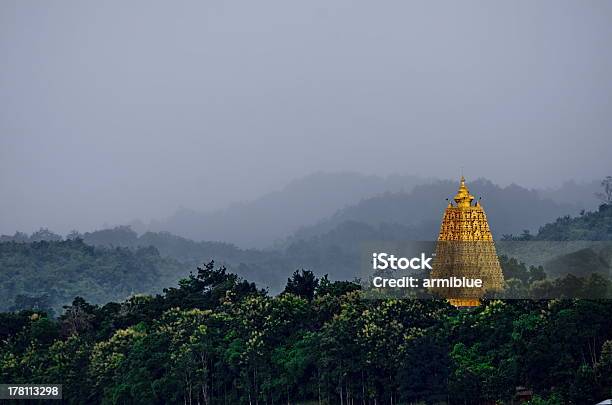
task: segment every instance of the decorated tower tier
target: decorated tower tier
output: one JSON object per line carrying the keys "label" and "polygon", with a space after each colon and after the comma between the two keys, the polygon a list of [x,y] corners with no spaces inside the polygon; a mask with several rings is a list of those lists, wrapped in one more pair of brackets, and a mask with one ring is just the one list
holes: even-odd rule
{"label": "decorated tower tier", "polygon": [[454,199],[455,204],[450,202],[445,211],[441,226],[432,267],[431,278],[448,279],[453,278],[482,279],[482,286],[466,288],[440,287],[431,290],[437,294],[448,299],[451,304],[460,307],[479,306],[479,300],[488,292],[500,291],[503,287],[504,281],[502,272],[485,212],[477,200],[473,205],[474,196],[470,194],[462,175],[459,189]]}

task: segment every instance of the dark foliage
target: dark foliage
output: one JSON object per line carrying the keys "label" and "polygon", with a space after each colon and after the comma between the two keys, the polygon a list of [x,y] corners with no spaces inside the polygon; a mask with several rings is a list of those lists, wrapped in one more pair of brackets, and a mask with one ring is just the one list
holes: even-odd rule
{"label": "dark foliage", "polygon": [[513,399],[517,385],[531,388],[539,398],[575,403],[593,402],[611,395],[612,358],[612,301],[575,300],[535,301],[490,301],[472,310],[458,310],[439,300],[364,300],[356,283],[333,281],[324,276],[319,283],[310,271],[295,272],[284,293],[273,297],[211,262],[163,293],[155,296],[135,296],[123,302],[97,306],[77,297],[57,320],[50,319],[44,312],[30,311],[0,314],[0,380],[16,383],[63,383],[66,404],[122,403],[139,404],[192,403],[296,403],[304,401],[327,403],[390,403],[413,402],[488,403]]}

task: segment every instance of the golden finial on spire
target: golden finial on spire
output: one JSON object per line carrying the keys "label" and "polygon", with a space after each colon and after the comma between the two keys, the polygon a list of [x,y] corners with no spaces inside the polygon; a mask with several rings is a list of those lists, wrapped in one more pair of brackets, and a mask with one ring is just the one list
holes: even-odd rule
{"label": "golden finial on spire", "polygon": [[459,189],[454,199],[454,200],[459,208],[467,208],[471,206],[471,202],[474,200],[474,196],[470,194],[468,189],[465,183],[465,179],[462,175],[461,177]]}

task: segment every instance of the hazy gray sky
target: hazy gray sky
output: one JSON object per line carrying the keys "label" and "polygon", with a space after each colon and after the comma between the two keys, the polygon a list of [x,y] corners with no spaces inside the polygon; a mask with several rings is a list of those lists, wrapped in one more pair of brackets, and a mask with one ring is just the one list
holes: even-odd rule
{"label": "hazy gray sky", "polygon": [[87,230],[102,224],[167,216],[180,206],[204,210],[260,195],[300,176],[316,171],[350,170],[379,174],[396,172],[454,178],[462,165],[468,177],[487,177],[501,184],[514,182],[527,186],[555,185],[568,178],[588,180],[612,173],[612,1],[484,1],[480,2],[315,0],[301,1],[52,1],[1,0],[0,11],[0,232],[9,233],[46,226],[63,233],[72,228]]}

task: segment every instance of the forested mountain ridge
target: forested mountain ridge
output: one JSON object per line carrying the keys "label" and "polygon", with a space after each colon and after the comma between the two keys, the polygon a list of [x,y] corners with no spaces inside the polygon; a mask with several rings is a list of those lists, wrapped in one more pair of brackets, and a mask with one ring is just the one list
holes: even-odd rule
{"label": "forested mountain ridge", "polygon": [[612,240],[612,204],[602,204],[597,211],[589,212],[583,212],[577,217],[564,216],[559,218],[555,221],[547,224],[541,227],[534,239],[539,240],[590,240],[595,241]]}
{"label": "forested mountain ridge", "polygon": [[105,248],[113,248],[120,247],[134,249],[148,247],[154,247],[162,257],[170,257],[180,262],[194,266],[199,264],[211,257],[216,257],[225,263],[232,264],[243,262],[257,262],[263,260],[268,256],[267,252],[253,249],[241,249],[230,243],[203,241],[195,241],[166,232],[149,232],[139,235],[129,226],[117,226],[117,227],[81,233],[75,231],[68,234],[65,238],[46,229],[39,230],[30,235],[18,232],[11,236],[6,235],[0,236],[0,242],[13,242],[30,243],[40,241],[82,240],[87,245]]}
{"label": "forested mountain ridge", "polygon": [[[278,191],[266,194],[252,201],[234,204],[224,209],[211,212],[199,212],[195,209],[181,209],[167,219],[153,221],[149,224],[134,223],[134,229],[141,233],[148,231],[157,232],[168,232],[197,241],[210,240],[229,242],[243,248],[267,248],[274,244],[282,244],[295,239],[306,238],[329,231],[341,222],[354,221],[377,226],[382,223],[416,226],[434,221],[438,222],[447,198],[451,198],[456,191],[456,180],[423,179],[415,176],[401,175],[382,177],[340,172],[342,173],[316,173],[294,181]],[[595,182],[587,183],[565,182],[561,187],[548,189],[529,189],[515,185],[501,187],[485,179],[476,179],[468,183],[477,197],[484,196],[483,202],[493,221],[493,229],[497,236],[509,233],[517,233],[524,229],[537,230],[534,226],[552,221],[557,217],[576,214],[582,209],[590,209],[596,206],[594,200]]]}
{"label": "forested mountain ridge", "polygon": [[[0,309],[28,307],[28,302],[43,300],[40,304],[57,309],[76,295],[83,295],[95,303],[121,299],[135,292],[153,292],[180,279],[198,264],[213,259],[261,286],[277,293],[282,287],[282,280],[295,269],[308,268],[320,274],[329,274],[335,279],[353,279],[359,266],[361,242],[376,240],[420,240],[435,239],[439,225],[439,218],[410,225],[379,222],[400,215],[399,219],[409,223],[418,211],[437,210],[434,204],[416,203],[422,199],[446,202],[441,196],[455,185],[449,183],[438,186],[417,186],[413,193],[381,196],[363,202],[340,213],[331,221],[318,228],[322,233],[304,231],[271,250],[241,249],[229,243],[217,242],[197,242],[165,232],[148,232],[140,236],[128,227],[120,227],[81,234],[75,232],[67,236],[68,240],[62,242],[62,237],[44,229],[29,235],[21,233],[0,237],[3,242],[0,257],[0,279],[5,290],[0,301]],[[612,240],[612,209],[603,204],[597,212],[583,213],[576,217],[563,216],[540,228],[538,235],[524,234],[517,239],[554,240]],[[485,181],[476,181],[474,190],[489,187],[498,191],[492,194],[493,201],[501,200],[512,205],[497,205],[498,213],[494,215],[496,204],[486,208],[492,223],[501,210],[513,208],[527,213],[535,206],[544,209],[551,208],[550,201],[538,200],[537,195],[523,190],[518,194],[526,206],[519,210],[515,200],[507,200],[509,189],[501,189]],[[383,216],[374,222],[360,207],[375,207],[371,212],[386,212],[388,217]],[[395,208],[400,202],[409,206],[403,211]],[[108,284],[109,280],[120,285],[116,290]],[[366,222],[342,219],[355,217]],[[138,282],[130,276],[142,277]],[[408,195],[411,202],[405,202]],[[82,252],[94,252],[87,255]]]}
{"label": "forested mountain ridge", "polygon": [[393,175],[384,177],[348,172],[339,172],[329,173],[319,172],[293,181],[278,191],[270,192],[250,201],[233,204],[226,208],[209,212],[200,212],[196,209],[181,209],[169,217],[136,227],[139,232],[158,232],[165,231],[197,241],[208,240],[229,242],[243,248],[265,248],[293,233],[302,226],[313,224],[346,206],[362,199],[388,191],[407,191],[426,180],[410,175]]}
{"label": "forested mountain ridge", "polygon": [[[416,239],[429,240],[435,238],[447,198],[453,198],[457,185],[455,181],[425,181],[409,176],[391,176],[384,179],[373,176],[336,173],[320,173],[300,180],[280,191],[263,197],[252,203],[239,204],[228,210],[207,214],[187,213],[179,222],[183,222],[198,234],[187,232],[176,224],[165,226],[163,221],[152,224],[150,233],[142,223],[133,226],[140,235],[127,231],[120,235],[116,228],[70,235],[69,238],[81,237],[88,243],[96,245],[131,246],[147,245],[146,238],[165,239],[154,243],[162,254],[166,254],[160,244],[174,245],[177,250],[182,249],[181,260],[199,250],[226,250],[228,255],[240,255],[239,251],[254,251],[236,247],[235,238],[226,233],[239,223],[240,233],[245,237],[259,239],[255,245],[261,248],[282,248],[294,242],[325,234],[344,222],[357,222],[377,227],[383,225],[398,225],[411,229],[410,234],[417,235]],[[488,214],[491,226],[496,237],[508,234],[517,234],[526,229],[535,232],[538,226],[564,216],[578,214],[583,206],[578,203],[566,203],[567,198],[553,200],[542,196],[557,195],[551,191],[531,190],[515,185],[500,187],[487,180],[477,179],[469,184],[476,197],[484,196],[482,202]],[[42,229],[31,236],[20,233],[10,236],[1,236],[0,240],[34,241],[39,240],[58,240],[62,237]],[[294,199],[300,200],[288,211],[284,207]],[[292,228],[290,232],[276,232],[278,226]],[[342,180],[349,176],[349,186],[343,187]],[[252,223],[251,217],[255,217],[257,224]]]}
{"label": "forested mountain ridge", "polygon": [[12,242],[0,242],[0,311],[11,309],[16,310],[35,307],[59,311],[62,305],[71,302],[75,296],[86,296],[91,302],[102,303],[114,300],[122,300],[131,295],[138,293],[150,293],[160,289],[186,274],[185,266],[173,259],[161,257],[158,251],[153,247],[141,247],[133,249],[123,247],[107,248],[88,245],[79,239],[69,240],[64,241]]}
{"label": "forested mountain ridge", "polygon": [[[448,200],[456,194],[457,185],[456,181],[438,181],[430,184],[417,185],[409,192],[386,193],[366,199],[340,210],[333,215],[315,225],[303,227],[284,242],[285,244],[302,239],[307,239],[330,231],[343,222],[352,221],[377,226],[381,224],[396,224],[413,228],[420,231],[419,240],[435,240],[440,222]],[[501,187],[484,178],[469,182],[470,191],[478,198],[483,197],[481,201],[487,214],[494,237],[498,238],[505,234],[516,234],[526,229],[536,231],[539,225],[553,221],[558,217],[577,214],[580,210],[580,205],[557,202],[541,196],[540,192],[515,185]]]}
{"label": "forested mountain ridge", "polygon": [[128,227],[120,227],[81,234],[71,233],[66,240],[47,230],[41,230],[29,236],[19,233],[11,237],[5,236],[0,244],[0,302],[0,310],[30,308],[51,308],[61,312],[61,305],[69,303],[75,295],[81,296],[96,304],[122,299],[134,293],[152,293],[183,278],[199,264],[214,259],[219,264],[227,266],[239,275],[268,288],[275,293],[280,291],[286,278],[296,269],[309,268],[321,274],[330,273],[335,278],[354,279],[359,257],[359,241],[367,239],[394,239],[406,237],[411,229],[395,225],[372,226],[359,223],[346,223],[329,233],[307,241],[298,241],[282,250],[244,250],[230,244],[215,242],[197,242],[164,232],[139,235]]}

